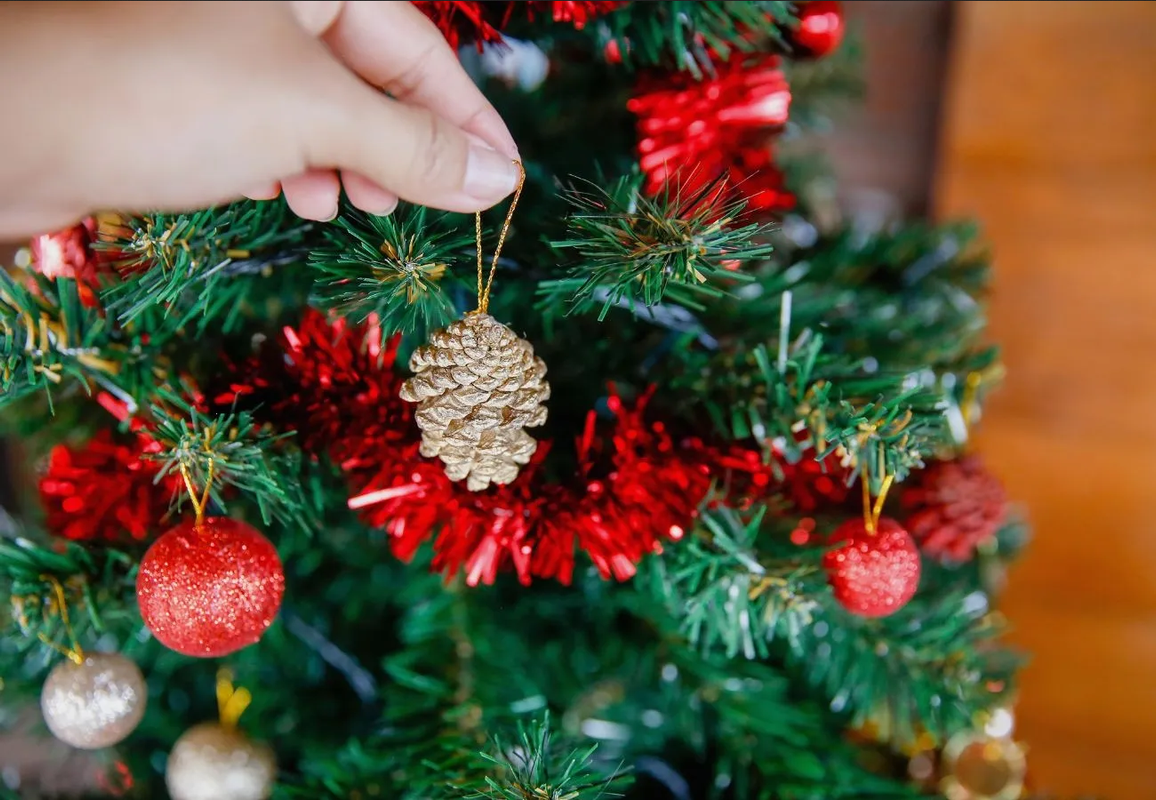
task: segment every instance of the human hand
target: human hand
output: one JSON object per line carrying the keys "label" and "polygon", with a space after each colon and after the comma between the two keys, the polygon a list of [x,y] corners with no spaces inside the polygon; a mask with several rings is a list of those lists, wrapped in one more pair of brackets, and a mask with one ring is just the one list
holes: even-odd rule
{"label": "human hand", "polygon": [[518,177],[516,146],[501,118],[471,81],[438,30],[411,3],[368,0],[301,2],[0,2],[0,102],[6,122],[0,128],[0,241],[65,226],[96,210],[189,210],[247,197],[269,200],[282,191],[294,212],[307,219],[326,220],[335,217],[341,184],[352,204],[377,215],[390,212],[400,199],[449,211],[472,212],[492,206],[514,190]]}

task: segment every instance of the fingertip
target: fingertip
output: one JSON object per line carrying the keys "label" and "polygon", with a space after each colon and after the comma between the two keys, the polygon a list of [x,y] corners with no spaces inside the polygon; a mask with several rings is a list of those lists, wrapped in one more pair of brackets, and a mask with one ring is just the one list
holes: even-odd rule
{"label": "fingertip", "polygon": [[495,112],[482,115],[465,128],[468,133],[472,133],[482,140],[493,149],[515,161],[522,161],[517,144],[512,135],[499,115]]}
{"label": "fingertip", "polygon": [[280,181],[272,181],[270,183],[255,187],[248,191],[242,193],[246,198],[256,201],[266,201],[275,199],[281,194],[281,185]]}
{"label": "fingertip", "polygon": [[320,222],[329,222],[336,218],[338,211],[340,191],[340,184],[336,173],[330,170],[311,170],[281,181],[286,201],[292,211],[301,218]]}
{"label": "fingertip", "polygon": [[297,22],[309,33],[314,36],[321,36],[335,23],[343,8],[344,4],[343,0],[291,0],[289,5]]}
{"label": "fingertip", "polygon": [[347,170],[342,172],[341,177],[345,192],[350,202],[356,207],[369,214],[377,216],[386,216],[393,212],[399,204],[399,199],[397,195],[384,189],[379,185],[359,173]]}

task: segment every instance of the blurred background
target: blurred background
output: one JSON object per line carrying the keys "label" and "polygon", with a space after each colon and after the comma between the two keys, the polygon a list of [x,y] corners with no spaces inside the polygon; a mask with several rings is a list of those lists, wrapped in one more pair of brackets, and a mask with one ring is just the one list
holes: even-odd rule
{"label": "blurred background", "polygon": [[1031,783],[1066,799],[1093,794],[1106,800],[1152,800],[1156,795],[1156,475],[1149,450],[1156,440],[1156,212],[1156,2],[848,2],[846,15],[863,34],[868,70],[866,103],[832,135],[831,151],[848,181],[846,204],[869,216],[895,209],[941,217],[969,216],[980,220],[996,256],[990,335],[1003,345],[1009,378],[988,407],[977,448],[1029,512],[1035,528],[1033,544],[1009,576],[1002,609],[1014,625],[1014,640],[1034,656],[1022,679],[1016,729],[1027,746]]}
{"label": "blurred background", "polygon": [[[1031,515],[1036,535],[1027,556],[1009,575],[1002,608],[1014,626],[1014,640],[1034,655],[1024,677],[1016,719],[1019,739],[1028,745],[1031,784],[1067,800],[1092,795],[1109,800],[1156,799],[1156,537],[1156,468],[1147,458],[1156,436],[1156,298],[1156,2],[1082,2],[1050,3],[851,0],[845,11],[866,52],[867,93],[863,103],[842,117],[823,143],[842,177],[840,204],[868,222],[900,213],[975,217],[981,222],[996,256],[991,336],[1004,344],[1009,375],[980,428],[979,450]],[[52,754],[0,738],[6,760],[49,763],[61,789],[92,773],[78,763],[71,769]]]}

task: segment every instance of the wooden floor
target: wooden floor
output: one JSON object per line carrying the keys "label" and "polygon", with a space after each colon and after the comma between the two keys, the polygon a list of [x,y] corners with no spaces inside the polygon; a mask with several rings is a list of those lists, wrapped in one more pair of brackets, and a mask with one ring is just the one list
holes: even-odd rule
{"label": "wooden floor", "polygon": [[1013,570],[1003,606],[1017,627],[1016,639],[1036,654],[1024,678],[1018,730],[1031,748],[1029,763],[1035,784],[1068,798],[1085,791],[1110,800],[1156,799],[1156,143],[1156,2],[1052,3],[970,2],[958,4],[937,196],[940,214],[975,214],[984,222],[998,257],[992,334],[1005,343],[1010,377],[984,423],[982,447],[1016,496],[1028,504],[1036,525],[1036,540],[1028,558]]}

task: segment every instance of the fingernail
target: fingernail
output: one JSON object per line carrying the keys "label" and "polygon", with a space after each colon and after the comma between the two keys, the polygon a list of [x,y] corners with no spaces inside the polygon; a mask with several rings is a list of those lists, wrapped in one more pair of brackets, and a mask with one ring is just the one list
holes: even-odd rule
{"label": "fingernail", "polygon": [[517,168],[509,158],[485,146],[474,143],[469,148],[464,189],[466,193],[477,200],[495,202],[512,193],[516,187],[519,176]]}
{"label": "fingernail", "polygon": [[339,208],[335,205],[332,212],[327,216],[318,220],[321,222],[327,223],[334,221],[337,217],[339,212]]}
{"label": "fingernail", "polygon": [[387,216],[393,213],[397,208],[399,204],[399,200],[397,198],[393,198],[382,206],[374,209],[364,208],[366,212],[375,216]]}

